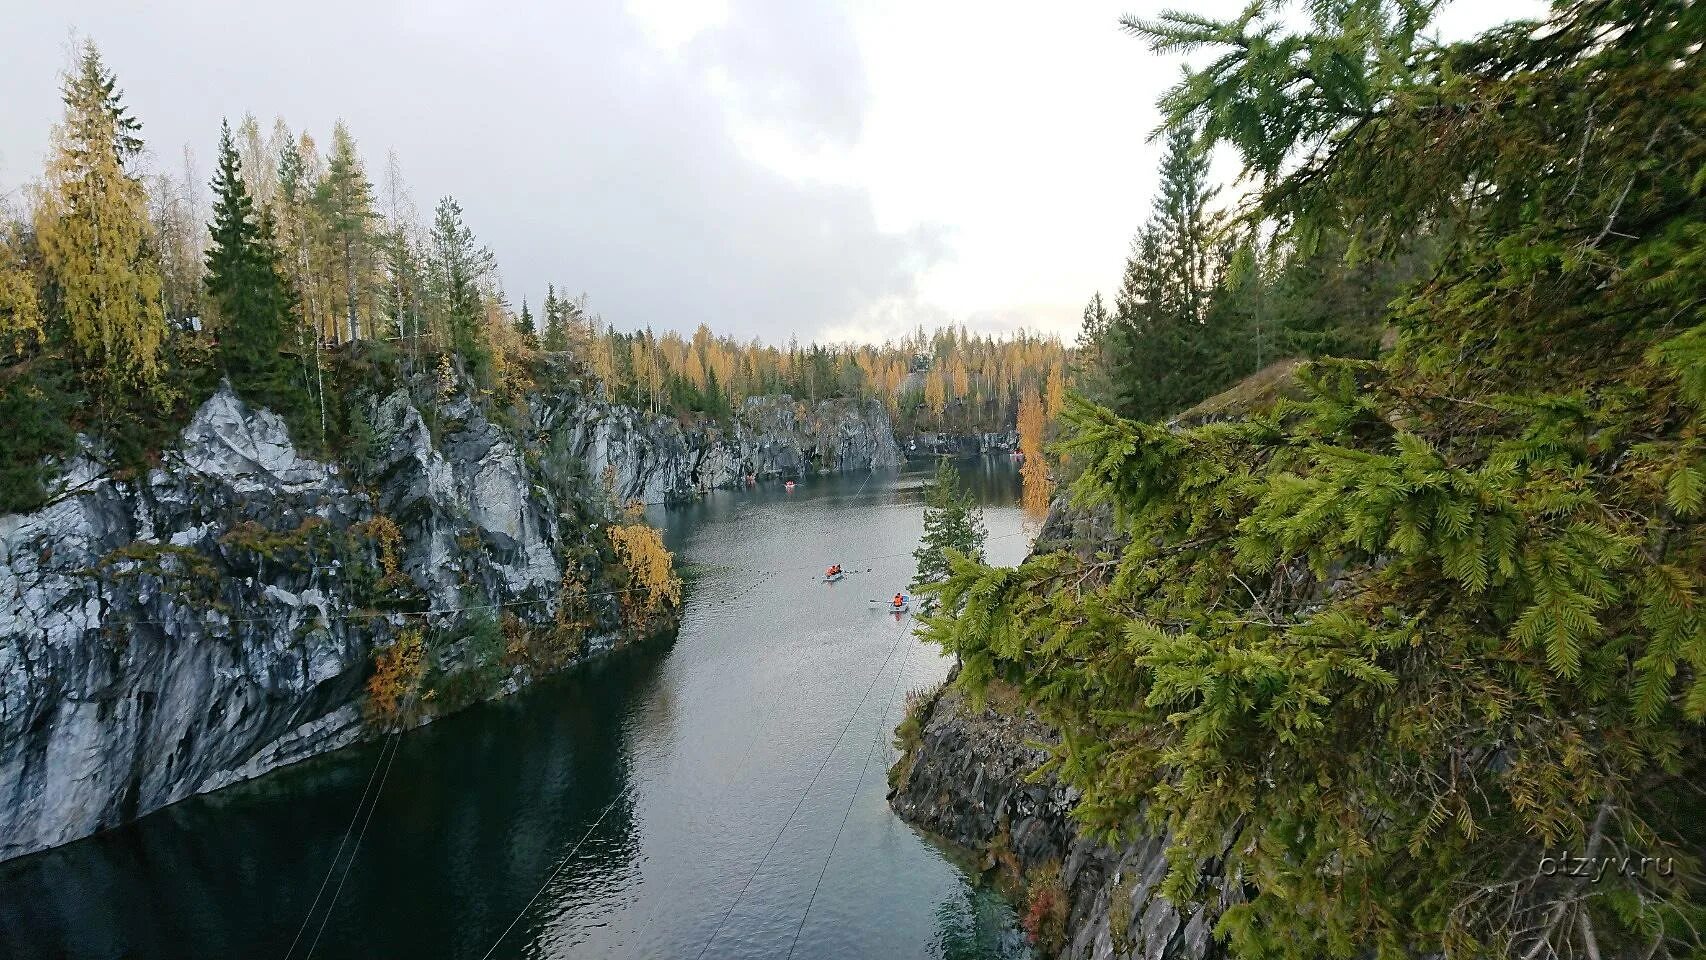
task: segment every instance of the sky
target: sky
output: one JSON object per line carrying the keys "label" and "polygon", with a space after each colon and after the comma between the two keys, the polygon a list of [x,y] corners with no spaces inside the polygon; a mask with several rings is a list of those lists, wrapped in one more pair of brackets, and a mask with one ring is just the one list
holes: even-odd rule
{"label": "sky", "polygon": [[[0,60],[0,194],[13,196],[39,174],[74,34],[98,43],[144,133],[152,169],[179,173],[186,145],[207,177],[221,119],[253,112],[267,131],[276,115],[325,144],[340,117],[355,135],[379,192],[392,149],[423,219],[440,196],[455,195],[473,231],[495,252],[508,299],[539,304],[548,283],[588,297],[589,307],[619,328],[691,331],[700,323],[743,339],[873,341],[946,322],[996,334],[1026,328],[1071,337],[1090,293],[1115,287],[1131,236],[1147,213],[1158,160],[1156,97],[1179,77],[1180,60],[1156,56],[1117,28],[1120,14],[1155,15],[1167,0],[1064,0],[1048,4],[985,0],[625,0],[525,4],[514,0],[302,0],[289,4],[0,0],[8,27]],[[1439,28],[1449,38],[1545,9],[1537,0],[1478,0],[1448,6]],[[1192,10],[1231,14],[1243,0],[1200,0]]]}

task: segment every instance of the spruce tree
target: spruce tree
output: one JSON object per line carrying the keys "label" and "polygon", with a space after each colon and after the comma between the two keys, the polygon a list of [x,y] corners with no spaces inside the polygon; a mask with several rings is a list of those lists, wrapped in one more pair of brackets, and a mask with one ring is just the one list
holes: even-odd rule
{"label": "spruce tree", "polygon": [[913,583],[914,588],[946,581],[950,575],[949,550],[977,562],[983,562],[983,546],[987,535],[981,511],[970,494],[962,485],[960,475],[948,457],[938,459],[936,473],[923,489],[925,504],[922,543],[914,553],[916,572]]}
{"label": "spruce tree", "polygon": [[491,252],[479,244],[463,220],[461,206],[448,195],[437,206],[431,233],[431,252],[429,258],[429,278],[438,328],[449,349],[460,356],[477,379],[484,375],[489,355],[480,335],[482,285],[494,267]]}
{"label": "spruce tree", "polygon": [[1138,419],[1154,419],[1179,411],[1225,384],[1212,365],[1208,330],[1209,308],[1217,277],[1214,242],[1215,220],[1207,208],[1216,191],[1207,184],[1207,156],[1196,147],[1192,130],[1182,127],[1170,131],[1160,172],[1160,189],[1149,219],[1133,243],[1116,304],[1110,339],[1113,392],[1120,413]]}
{"label": "spruce tree", "polygon": [[1113,320],[1099,292],[1094,293],[1083,312],[1077,340],[1074,372],[1077,391],[1101,404],[1113,404],[1111,358],[1111,325]]}
{"label": "spruce tree", "polygon": [[223,123],[217,154],[217,168],[212,184],[215,199],[206,260],[205,284],[217,325],[220,358],[235,389],[248,398],[264,402],[277,402],[283,392],[288,371],[279,350],[286,343],[291,321],[291,298],[272,244],[270,222],[256,215],[229,124]]}
{"label": "spruce tree", "polygon": [[542,340],[542,348],[548,351],[557,352],[565,350],[568,346],[564,323],[562,303],[556,295],[554,285],[548,285],[548,290],[544,305],[544,315],[545,323]]}
{"label": "spruce tree", "polygon": [[519,313],[516,319],[516,332],[530,345],[538,346],[538,336],[533,315],[531,314],[526,300],[524,299]]}

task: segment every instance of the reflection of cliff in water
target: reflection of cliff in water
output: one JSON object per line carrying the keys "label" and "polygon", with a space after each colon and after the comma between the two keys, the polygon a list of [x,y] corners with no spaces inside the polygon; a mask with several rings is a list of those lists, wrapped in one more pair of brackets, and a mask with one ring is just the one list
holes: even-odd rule
{"label": "reflection of cliff in water", "polygon": [[[657,652],[639,650],[404,736],[376,811],[315,954],[322,957],[401,956],[430,945],[433,956],[481,956],[491,931],[501,929],[617,794],[624,794],[575,857],[573,888],[556,892],[548,939],[566,945],[578,941],[572,917],[576,902],[604,898],[634,883],[637,844],[629,782],[629,727],[668,728],[667,698],[646,695],[656,682]],[[381,754],[376,743],[307,762],[273,776],[174,805],[144,822],[11,864],[0,886],[0,940],[8,957],[119,956],[284,956]],[[529,918],[511,934],[521,944],[541,938]],[[422,910],[420,904],[458,902],[457,912]],[[317,914],[297,952],[301,954],[321,923]],[[645,704],[623,717],[621,707]],[[406,928],[388,919],[407,915]]]}

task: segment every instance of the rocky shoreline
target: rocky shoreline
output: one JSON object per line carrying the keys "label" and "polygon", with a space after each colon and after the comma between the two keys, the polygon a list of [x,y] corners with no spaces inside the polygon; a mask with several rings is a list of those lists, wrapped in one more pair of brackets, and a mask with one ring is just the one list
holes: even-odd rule
{"label": "rocky shoreline", "polygon": [[[1225,902],[1181,910],[1158,893],[1167,869],[1164,838],[1147,835],[1113,846],[1083,834],[1069,814],[1079,797],[1050,774],[1031,782],[1059,735],[997,688],[985,705],[975,708],[951,682],[922,704],[901,731],[903,755],[891,773],[890,804],[899,816],[964,851],[1012,893],[1040,955],[1071,960],[1215,960],[1226,955],[1211,933]],[[1203,882],[1219,885],[1208,871]]]}

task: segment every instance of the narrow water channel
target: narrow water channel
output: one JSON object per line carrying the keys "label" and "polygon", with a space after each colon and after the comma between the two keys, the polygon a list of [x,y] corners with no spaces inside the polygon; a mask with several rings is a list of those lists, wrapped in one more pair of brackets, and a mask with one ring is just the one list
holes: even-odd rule
{"label": "narrow water channel", "polygon": [[[796,489],[719,492],[692,506],[654,513],[691,580],[683,625],[674,645],[625,653],[417,730],[403,739],[351,869],[330,879],[321,903],[337,891],[335,910],[299,931],[380,756],[377,745],[350,749],[175,806],[120,830],[0,867],[0,958],[283,958],[288,950],[325,958],[692,958],[942,958],[988,960],[1026,956],[1011,910],[887,809],[885,773],[895,754],[888,741],[909,691],[939,682],[949,664],[911,636],[912,619],[883,612],[868,601],[891,596],[910,579],[922,511],[918,471],[809,478]],[[1016,473],[1004,460],[961,465],[984,507],[992,561],[1014,563],[1025,553]],[[831,561],[849,570],[839,584],[818,582]]]}

